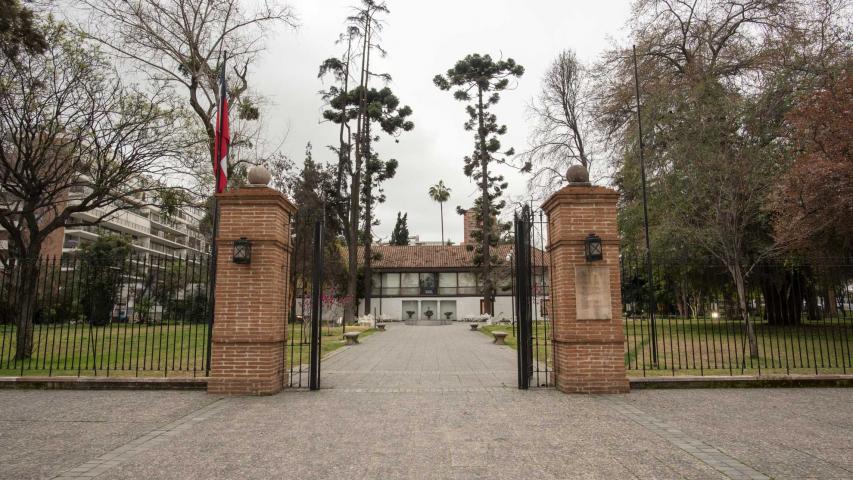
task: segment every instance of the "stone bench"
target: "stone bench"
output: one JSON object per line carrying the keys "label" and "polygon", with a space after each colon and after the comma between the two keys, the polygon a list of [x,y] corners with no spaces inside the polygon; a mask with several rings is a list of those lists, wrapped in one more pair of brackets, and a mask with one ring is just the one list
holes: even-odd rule
{"label": "stone bench", "polygon": [[385,323],[377,323],[376,326],[379,331],[385,331],[386,325]]}
{"label": "stone bench", "polygon": [[361,332],[347,332],[343,334],[346,341],[346,345],[354,345],[359,343],[358,341],[358,337],[360,333]]}
{"label": "stone bench", "polygon": [[497,345],[505,345],[505,337],[508,335],[507,332],[499,331],[492,332],[492,333],[494,337],[494,341],[493,343]]}
{"label": "stone bench", "polygon": [[470,326],[471,331],[475,331],[478,330],[479,324],[475,323],[471,323]]}

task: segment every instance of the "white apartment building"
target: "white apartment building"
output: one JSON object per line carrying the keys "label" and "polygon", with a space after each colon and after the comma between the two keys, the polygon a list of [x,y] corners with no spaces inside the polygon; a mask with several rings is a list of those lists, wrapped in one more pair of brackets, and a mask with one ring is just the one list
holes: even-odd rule
{"label": "white apartment building", "polygon": [[[210,252],[210,243],[200,231],[200,224],[205,212],[195,207],[183,207],[170,217],[166,216],[157,206],[143,205],[145,198],[130,198],[123,200],[131,205],[139,204],[109,215],[97,225],[69,227],[65,229],[62,250],[62,254],[72,254],[84,245],[105,234],[121,235],[128,236],[137,254],[141,256],[174,256],[181,257]],[[102,208],[72,215],[75,218],[86,221],[94,221],[110,211]],[[82,194],[85,187],[77,187],[72,189],[70,202],[74,202],[75,194]]]}
{"label": "white apartment building", "polygon": [[[158,207],[146,204],[146,199],[141,195],[137,198],[126,198],[120,201],[125,209],[109,214],[115,208],[99,208],[84,212],[72,214],[73,218],[84,221],[95,222],[101,219],[96,225],[72,226],[52,232],[43,246],[42,257],[58,257],[64,254],[73,254],[86,244],[92,242],[102,235],[121,235],[129,238],[137,255],[142,259],[167,256],[174,257],[183,257],[210,253],[210,242],[200,230],[200,224],[204,216],[204,211],[195,207],[181,207],[174,215],[166,216]],[[68,200],[71,204],[78,202],[80,197],[86,194],[86,186],[72,187]],[[0,227],[0,251],[7,251],[9,247],[6,232]]]}

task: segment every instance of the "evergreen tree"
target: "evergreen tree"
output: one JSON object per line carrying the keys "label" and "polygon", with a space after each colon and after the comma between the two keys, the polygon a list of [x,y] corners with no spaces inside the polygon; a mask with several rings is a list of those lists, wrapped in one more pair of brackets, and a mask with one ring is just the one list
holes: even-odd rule
{"label": "evergreen tree", "polygon": [[48,48],[48,40],[38,24],[38,17],[32,9],[21,4],[20,0],[0,0],[0,53],[8,59],[16,60],[22,49],[29,54],[41,54]]}
{"label": "evergreen tree", "polygon": [[396,223],[391,236],[390,244],[401,246],[409,245],[409,232],[407,224],[407,213],[402,215],[398,211]]}
{"label": "evergreen tree", "polygon": [[[340,237],[342,229],[339,216],[326,206],[326,199],[332,195],[336,188],[336,174],[334,166],[324,165],[313,160],[311,142],[306,145],[305,157],[301,171],[290,179],[288,188],[297,210],[294,225],[295,240],[291,260],[291,284],[306,292],[310,283],[314,259],[313,233],[315,221],[324,221],[323,257],[322,261],[324,276],[324,284],[337,292],[343,291],[346,283],[346,270],[340,254],[342,248]],[[290,289],[289,306],[294,309],[296,297],[296,289]]]}
{"label": "evergreen tree", "polygon": [[[464,157],[464,173],[479,184],[481,195],[476,204],[478,229],[473,234],[481,243],[474,258],[481,270],[483,288],[484,306],[487,313],[492,314],[493,310],[491,294],[493,290],[492,268],[501,260],[491,254],[491,247],[495,246],[498,240],[493,219],[498,216],[506,202],[497,200],[507,186],[503,176],[490,174],[491,162],[507,163],[506,157],[515,155],[512,148],[501,153],[500,136],[506,134],[507,126],[498,124],[496,115],[490,112],[490,107],[498,104],[501,92],[510,86],[510,81],[523,75],[525,69],[512,59],[495,61],[488,55],[472,54],[457,62],[445,75],[436,75],[433,81],[438,88],[447,91],[454,89],[453,95],[456,100],[469,103],[465,106],[469,117],[463,127],[468,131],[474,131],[475,147],[473,155]],[[529,163],[522,170],[527,171],[531,168]]]}

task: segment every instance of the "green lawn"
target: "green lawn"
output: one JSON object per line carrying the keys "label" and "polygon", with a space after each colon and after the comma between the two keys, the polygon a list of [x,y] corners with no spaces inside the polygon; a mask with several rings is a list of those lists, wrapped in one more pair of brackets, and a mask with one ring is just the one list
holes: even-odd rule
{"label": "green lawn", "polygon": [[841,373],[852,370],[853,325],[836,320],[820,323],[807,321],[798,326],[772,326],[761,323],[755,325],[759,354],[758,358],[750,358],[747,338],[743,331],[742,322],[714,319],[660,318],[656,320],[658,360],[657,366],[652,363],[652,344],[649,324],[647,320],[628,319],[625,324],[626,364],[631,375],[700,375],[814,373]]}
{"label": "green lawn", "polygon": [[[285,352],[287,356],[286,360],[288,367],[292,365],[308,364],[310,360],[310,332],[308,331],[309,325],[305,325],[304,332],[301,324],[291,324],[288,329],[288,340]],[[340,327],[333,327],[323,326],[321,330],[321,355],[325,356],[331,352],[340,348],[346,344],[343,338],[343,329]],[[359,339],[374,334],[377,330],[365,327],[353,326],[346,326],[346,332],[352,332],[356,331],[361,332]]]}
{"label": "green lawn", "polygon": [[[15,361],[16,333],[14,326],[0,324],[0,376],[32,375],[37,376],[55,375],[112,376],[165,376],[180,377],[205,375],[205,359],[207,351],[207,326],[203,324],[180,325],[176,324],[140,325],[116,324],[100,327],[91,327],[87,324],[35,325],[33,355],[29,360]],[[285,351],[287,367],[309,362],[308,338],[302,339],[302,326],[294,323],[288,327],[288,339]],[[340,327],[323,327],[321,342],[323,356],[345,345]],[[362,336],[373,334],[374,330],[361,327],[348,326],[347,331],[362,331]]]}
{"label": "green lawn", "polygon": [[34,346],[32,358],[18,362],[13,358],[16,344],[15,326],[0,326],[0,375],[88,375],[193,376],[204,375],[204,360],[206,355],[207,329],[206,324],[191,324],[187,325],[169,324],[146,325],[138,324],[116,324],[100,327],[91,327],[83,322],[78,324],[36,325],[34,331]]}
{"label": "green lawn", "polygon": [[[740,322],[711,319],[658,318],[657,323],[658,365],[652,363],[652,344],[647,321],[629,319],[625,321],[625,362],[630,376],[700,375],[816,373],[848,373],[853,371],[853,325],[850,321],[805,322],[799,326],[771,326],[759,323],[755,326],[760,356],[756,359],[750,358]],[[546,331],[544,323],[536,321],[534,335],[534,355],[541,362],[552,362],[551,326]],[[507,331],[506,343],[513,348],[517,348],[517,341],[511,325],[484,325],[479,328],[486,335],[492,336],[491,332],[498,330]]]}
{"label": "green lawn", "polygon": [[[551,332],[551,327],[550,322],[537,321],[533,323],[534,327],[533,336],[533,349],[534,357],[540,362],[550,365],[553,357],[552,353]],[[517,350],[517,339],[513,332],[513,328],[511,324],[499,324],[497,325],[483,325],[479,327],[479,331],[493,338],[492,332],[497,331],[503,331],[507,333],[505,340],[506,344],[512,348]]]}

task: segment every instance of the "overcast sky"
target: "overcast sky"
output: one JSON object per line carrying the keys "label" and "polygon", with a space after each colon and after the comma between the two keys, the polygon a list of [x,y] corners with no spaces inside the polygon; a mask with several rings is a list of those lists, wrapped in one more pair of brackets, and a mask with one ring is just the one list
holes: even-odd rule
{"label": "overcast sky", "polygon": [[[519,1],[499,0],[457,1],[390,0],[386,26],[381,40],[389,55],[376,61],[375,70],[392,74],[391,88],[413,111],[414,131],[402,134],[398,144],[385,138],[374,147],[384,158],[396,158],[400,163],[397,176],[385,184],[387,202],[379,207],[377,235],[387,241],[398,211],[408,212],[409,231],[423,240],[440,240],[439,206],[428,198],[427,188],[442,179],[452,189],[451,198],[445,205],[445,236],[459,243],[462,238],[462,220],[455,212],[455,206],[470,207],[476,194],[476,186],[464,175],[462,158],[473,151],[472,133],[462,130],[466,116],[464,105],[433,85],[432,78],[452,66],[457,60],[471,53],[488,53],[495,57],[512,57],[527,70],[515,90],[505,92],[495,111],[501,123],[507,124],[509,132],[502,140],[504,147],[514,146],[518,152],[526,147],[528,133],[526,107],[537,92],[543,72],[561,49],[573,48],[581,60],[591,61],[614,41],[624,44],[630,7],[628,0],[537,0]],[[332,124],[319,122],[322,102],[316,92],[325,87],[317,77],[318,64],[324,59],[341,53],[334,43],[355,0],[288,0],[299,16],[301,28],[291,33],[282,28],[267,41],[268,50],[254,67],[252,80],[258,92],[270,101],[264,113],[267,135],[274,144],[287,133],[282,149],[301,165],[305,143],[312,142],[315,160],[332,161],[335,155],[325,147],[337,143],[337,130]],[[526,176],[498,167],[510,182],[509,194],[514,197],[525,195]]]}

